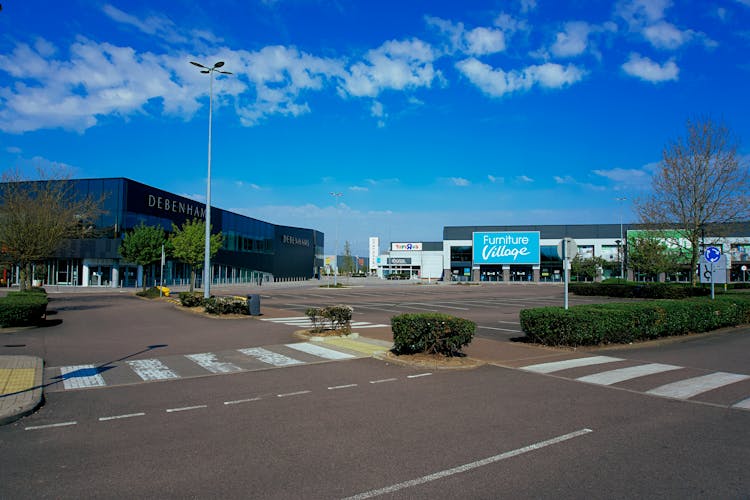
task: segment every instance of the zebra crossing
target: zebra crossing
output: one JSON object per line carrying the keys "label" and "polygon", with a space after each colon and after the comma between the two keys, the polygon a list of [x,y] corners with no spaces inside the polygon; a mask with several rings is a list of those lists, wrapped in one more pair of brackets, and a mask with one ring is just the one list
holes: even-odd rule
{"label": "zebra crossing", "polygon": [[[308,316],[295,316],[293,317],[271,318],[261,318],[262,321],[277,323],[303,328],[312,328],[314,325]],[[375,324],[367,322],[357,321],[351,321],[351,329],[364,329],[373,328],[390,327],[390,325],[382,324]]]}
{"label": "zebra crossing", "polygon": [[319,342],[301,342],[260,347],[244,348],[226,351],[201,353],[182,355],[169,355],[156,358],[128,360],[99,364],[86,364],[44,368],[45,391],[61,391],[107,387],[157,381],[164,381],[198,377],[216,374],[227,374],[316,363],[346,360],[365,357],[369,357],[372,353],[365,349],[358,351],[355,346],[323,345]]}
{"label": "zebra crossing", "polygon": [[552,375],[601,386],[610,386],[637,391],[650,395],[673,399],[704,402],[732,408],[750,410],[750,375],[724,372],[710,372],[662,363],[645,363],[608,356],[589,356],[586,357],[528,365],[519,367],[522,371]]}

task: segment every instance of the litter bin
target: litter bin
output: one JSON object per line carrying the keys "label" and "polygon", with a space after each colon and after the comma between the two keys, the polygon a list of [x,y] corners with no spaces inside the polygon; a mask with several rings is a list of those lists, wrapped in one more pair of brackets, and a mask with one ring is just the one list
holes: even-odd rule
{"label": "litter bin", "polygon": [[255,316],[260,315],[260,294],[251,294],[247,296],[247,301],[248,311],[250,315]]}

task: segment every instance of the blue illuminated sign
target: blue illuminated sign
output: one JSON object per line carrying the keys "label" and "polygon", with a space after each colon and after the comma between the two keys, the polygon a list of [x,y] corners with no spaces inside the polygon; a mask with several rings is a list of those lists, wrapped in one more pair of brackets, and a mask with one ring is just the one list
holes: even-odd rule
{"label": "blue illuminated sign", "polygon": [[473,264],[540,264],[540,232],[473,232]]}

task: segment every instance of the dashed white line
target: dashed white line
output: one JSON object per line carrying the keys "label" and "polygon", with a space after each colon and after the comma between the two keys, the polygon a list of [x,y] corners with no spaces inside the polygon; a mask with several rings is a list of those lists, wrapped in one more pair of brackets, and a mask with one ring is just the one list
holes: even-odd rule
{"label": "dashed white line", "polygon": [[207,408],[207,405],[197,405],[193,406],[179,408],[175,408],[167,409],[166,412],[169,413],[177,412],[188,411],[199,409]]}
{"label": "dashed white line", "polygon": [[77,425],[77,421],[71,421],[65,422],[60,423],[43,425],[37,426],[30,426],[25,428],[26,431],[53,428],[63,427]]}
{"label": "dashed white line", "polygon": [[523,330],[513,329],[503,328],[497,327],[493,327],[478,325],[477,328],[494,330],[501,331],[517,333],[521,333],[522,331]]}
{"label": "dashed white line", "polygon": [[349,497],[344,500],[358,500],[370,498],[396,492],[404,489],[416,486],[465,472],[510,458],[569,440],[593,432],[591,429],[584,428],[580,430],[536,443],[480,460],[424,476],[419,478],[385,487],[380,489],[372,490]]}
{"label": "dashed white line", "polygon": [[256,401],[258,401],[262,399],[261,397],[254,397],[256,398],[239,399],[241,400],[226,401],[222,404],[227,405],[233,405],[246,403]]}
{"label": "dashed white line", "polygon": [[345,384],[347,385],[343,385],[328,387],[328,390],[335,390],[349,388],[356,387],[359,385],[357,384]]}
{"label": "dashed white line", "polygon": [[423,373],[421,374],[410,375],[406,377],[410,379],[424,377],[432,375],[432,373]]}
{"label": "dashed white line", "polygon": [[290,393],[278,394],[277,397],[281,398],[306,394],[313,392],[309,390],[305,390],[303,391],[299,391]]}
{"label": "dashed white line", "polygon": [[387,378],[389,379],[385,379],[375,380],[369,381],[370,384],[376,384],[390,382],[397,381],[397,378]]}
{"label": "dashed white line", "polygon": [[105,417],[101,417],[97,420],[102,421],[107,421],[114,420],[131,418],[145,415],[145,413],[141,412],[137,413],[136,413],[120,415]]}

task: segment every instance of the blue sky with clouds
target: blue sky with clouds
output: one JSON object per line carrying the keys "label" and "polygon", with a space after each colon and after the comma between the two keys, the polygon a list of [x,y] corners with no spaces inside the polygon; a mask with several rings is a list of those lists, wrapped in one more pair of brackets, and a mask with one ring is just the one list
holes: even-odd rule
{"label": "blue sky with clouds", "polygon": [[224,69],[235,74],[214,79],[212,205],[276,223],[324,230],[331,253],[338,225],[340,241],[350,241],[355,253],[365,254],[369,235],[384,241],[439,241],[445,225],[613,223],[634,220],[629,202],[645,191],[664,144],[683,133],[686,119],[706,115],[725,121],[740,140],[750,141],[750,118],[747,92],[750,73],[750,0],[696,1],[643,0],[558,2],[550,0],[483,1],[355,0],[84,1],[5,0],[0,15],[0,164],[3,170],[64,166],[76,177],[125,177],[205,201],[209,79],[188,63],[225,61]]}

